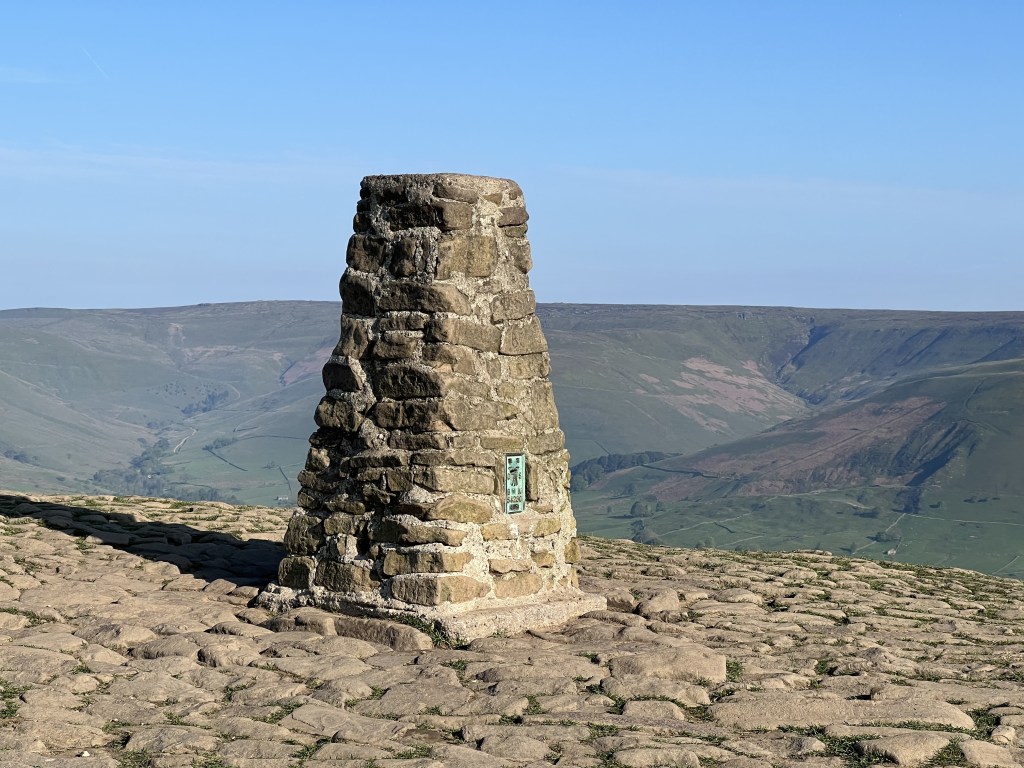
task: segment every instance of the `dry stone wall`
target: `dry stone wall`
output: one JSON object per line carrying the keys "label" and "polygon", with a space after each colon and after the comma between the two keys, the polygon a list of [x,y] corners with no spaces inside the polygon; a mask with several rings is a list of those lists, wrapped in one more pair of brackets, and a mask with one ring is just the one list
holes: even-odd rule
{"label": "dry stone wall", "polygon": [[568,458],[549,380],[549,356],[527,276],[532,264],[523,194],[515,181],[453,174],[370,176],[363,180],[340,289],[343,303],[340,339],[322,374],[327,392],[319,405],[307,463],[300,475],[299,509],[290,522],[274,600],[288,605],[310,603],[343,610],[361,609],[379,613],[408,612],[441,622],[447,631],[465,637],[556,622],[598,607],[604,602],[577,590],[575,567],[580,555],[568,490]]}

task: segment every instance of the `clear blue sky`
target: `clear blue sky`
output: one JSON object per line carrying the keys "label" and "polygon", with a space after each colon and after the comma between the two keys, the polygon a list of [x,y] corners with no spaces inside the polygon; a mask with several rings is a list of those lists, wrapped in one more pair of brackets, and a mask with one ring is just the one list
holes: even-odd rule
{"label": "clear blue sky", "polygon": [[532,283],[542,301],[913,308],[961,310],[1024,309],[1024,2],[938,0],[611,2],[89,2],[3,3],[0,44],[0,308],[154,306],[260,299],[335,299],[361,176],[372,173],[451,171],[513,177],[525,190],[535,262]]}

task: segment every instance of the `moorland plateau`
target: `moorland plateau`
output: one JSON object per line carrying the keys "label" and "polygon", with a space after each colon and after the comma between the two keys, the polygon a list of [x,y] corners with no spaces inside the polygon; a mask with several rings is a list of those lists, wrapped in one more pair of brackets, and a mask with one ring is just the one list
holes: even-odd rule
{"label": "moorland plateau", "polygon": [[[561,305],[538,307],[550,347],[557,404],[575,466],[573,502],[582,532],[643,542],[736,549],[816,549],[891,560],[952,565],[1024,578],[1024,475],[1019,470],[1019,447],[1024,436],[1024,313],[953,313],[738,307]],[[337,339],[338,304],[326,302],[257,302],[139,310],[24,309],[0,312],[0,486],[28,492],[129,494],[287,506],[292,503],[316,404],[323,391],[319,370]]]}

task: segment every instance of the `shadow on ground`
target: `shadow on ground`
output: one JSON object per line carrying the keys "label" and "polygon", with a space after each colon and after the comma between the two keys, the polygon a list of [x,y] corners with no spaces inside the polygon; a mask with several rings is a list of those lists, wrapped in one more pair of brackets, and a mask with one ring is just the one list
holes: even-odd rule
{"label": "shadow on ground", "polygon": [[34,500],[27,497],[0,493],[0,519],[33,518],[49,529],[55,529],[75,537],[84,537],[85,543],[101,543],[146,559],[171,563],[181,571],[209,581],[226,579],[238,585],[261,587],[276,579],[278,564],[285,554],[283,543],[258,539],[243,540],[229,533],[203,530],[183,524],[139,519],[127,513]]}

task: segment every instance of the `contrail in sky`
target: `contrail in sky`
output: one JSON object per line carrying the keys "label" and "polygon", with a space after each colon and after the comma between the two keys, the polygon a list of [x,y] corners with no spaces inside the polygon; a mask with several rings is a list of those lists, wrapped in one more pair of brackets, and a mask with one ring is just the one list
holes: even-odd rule
{"label": "contrail in sky", "polygon": [[86,55],[96,68],[108,81],[112,79],[110,77],[98,63],[84,46],[82,46],[81,49],[85,55]]}

